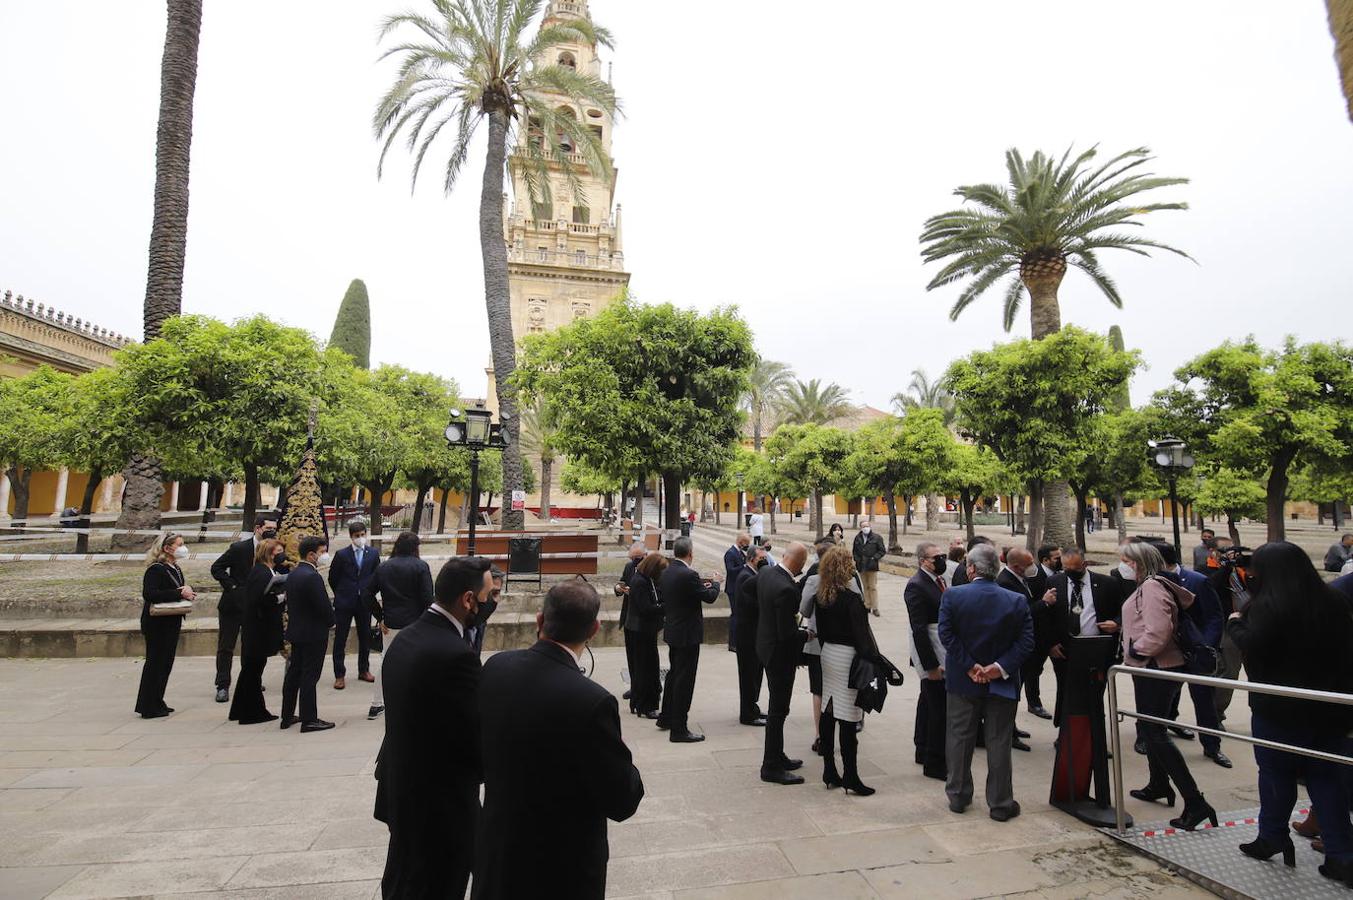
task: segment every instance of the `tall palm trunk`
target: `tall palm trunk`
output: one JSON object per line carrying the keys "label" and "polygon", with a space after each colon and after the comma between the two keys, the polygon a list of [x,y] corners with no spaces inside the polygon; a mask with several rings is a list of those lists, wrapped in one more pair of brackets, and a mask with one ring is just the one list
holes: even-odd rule
{"label": "tall palm trunk", "polygon": [[1335,55],[1340,72],[1343,91],[1347,101],[1349,117],[1353,121],[1353,0],[1326,0],[1331,31],[1335,40]]}
{"label": "tall palm trunk", "polygon": [[[1025,260],[1021,268],[1021,277],[1030,294],[1031,333],[1034,340],[1040,340],[1060,331],[1061,326],[1058,290],[1066,272],[1065,260],[1059,257]],[[1069,485],[1064,479],[1045,482],[1042,495],[1041,536],[1043,542],[1063,546],[1072,546],[1076,536]]]}
{"label": "tall palm trunk", "polygon": [[[166,37],[162,59],[160,106],[156,142],[156,169],[147,284],[143,308],[144,334],[146,341],[157,337],[165,320],[181,312],[189,198],[189,170],[194,98],[203,0],[168,0]],[[156,529],[160,522],[160,501],[163,493],[159,461],[151,454],[135,453],[124,471],[126,497],[116,526],[120,529]],[[113,547],[124,549],[148,544],[152,538],[133,535],[114,535]]]}
{"label": "tall palm trunk", "polygon": [[[503,186],[506,161],[506,142],[508,126],[507,108],[495,106],[487,110],[488,126],[488,147],[479,209],[481,248],[484,269],[485,297],[500,418],[509,445],[502,453],[502,479],[504,498],[524,488],[524,476],[519,443],[520,429],[515,392],[510,380],[515,369],[516,351],[511,321],[508,270],[503,218]],[[521,530],[524,526],[524,512],[510,510],[510,504],[505,503],[502,515],[503,530]]]}
{"label": "tall palm trunk", "polygon": [[542,521],[549,522],[551,514],[551,497],[552,459],[548,453],[542,453],[540,461],[541,469],[541,496],[540,517]]}

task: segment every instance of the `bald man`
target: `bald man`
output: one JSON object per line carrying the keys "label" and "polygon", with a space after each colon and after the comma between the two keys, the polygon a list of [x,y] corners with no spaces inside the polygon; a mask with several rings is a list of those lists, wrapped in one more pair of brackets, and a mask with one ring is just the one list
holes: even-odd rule
{"label": "bald man", "polygon": [[756,644],[758,658],[765,668],[769,698],[768,705],[765,746],[760,776],[763,781],[785,785],[803,784],[804,778],[792,773],[802,766],[802,760],[788,758],[784,751],[784,725],[788,715],[795,676],[807,633],[799,628],[796,617],[800,605],[802,586],[801,578],[808,556],[808,549],[803,543],[793,542],[788,547],[780,563],[766,568],[758,575],[756,584],[759,614]]}

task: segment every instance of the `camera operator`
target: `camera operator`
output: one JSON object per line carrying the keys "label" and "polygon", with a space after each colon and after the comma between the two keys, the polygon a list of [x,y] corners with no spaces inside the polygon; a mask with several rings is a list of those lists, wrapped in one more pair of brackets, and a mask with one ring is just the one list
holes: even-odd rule
{"label": "camera operator", "polygon": [[[1246,548],[1235,546],[1230,538],[1219,536],[1215,539],[1215,556],[1218,566],[1211,571],[1210,580],[1221,604],[1223,617],[1228,618],[1234,613],[1243,611],[1250,601],[1250,587],[1248,570],[1251,562],[1251,551]],[[1225,667],[1220,677],[1232,680],[1238,679],[1242,666],[1242,653],[1234,642],[1228,630],[1223,633],[1220,647]],[[1219,722],[1224,722],[1233,694],[1232,690],[1218,688],[1215,693],[1216,710]]]}

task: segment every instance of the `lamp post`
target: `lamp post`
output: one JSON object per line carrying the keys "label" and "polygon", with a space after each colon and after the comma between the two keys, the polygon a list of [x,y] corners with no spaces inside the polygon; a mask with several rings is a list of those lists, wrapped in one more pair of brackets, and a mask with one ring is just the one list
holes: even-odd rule
{"label": "lamp post", "polygon": [[745,494],[744,490],[745,480],[745,473],[739,472],[736,477],[738,485],[738,518],[737,531],[741,532],[746,527],[745,500]]}
{"label": "lamp post", "polygon": [[463,412],[458,409],[451,409],[451,421],[446,428],[444,434],[449,447],[466,447],[470,453],[470,495],[471,517],[466,555],[473,557],[476,552],[476,530],[478,514],[478,494],[479,454],[484,450],[505,450],[509,445],[509,437],[501,422],[493,424],[491,414],[480,401],[473,409]]}
{"label": "lamp post", "polygon": [[1180,475],[1192,469],[1195,463],[1194,458],[1186,452],[1186,445],[1184,441],[1172,436],[1166,436],[1159,439],[1148,441],[1148,458],[1165,474],[1168,483],[1173,531],[1174,545],[1178,556],[1182,561],[1182,555],[1177,490],[1177,480]]}

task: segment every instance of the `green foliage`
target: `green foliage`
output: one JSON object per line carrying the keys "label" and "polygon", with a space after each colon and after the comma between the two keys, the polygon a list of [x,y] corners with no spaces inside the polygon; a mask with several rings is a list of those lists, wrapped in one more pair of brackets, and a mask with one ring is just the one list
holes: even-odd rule
{"label": "green foliage", "polygon": [[552,411],[557,427],[552,443],[561,452],[591,469],[614,477],[663,472],[696,484],[706,483],[727,470],[743,421],[738,408],[754,358],[748,326],[731,310],[718,309],[707,315],[666,305],[642,306],[623,299],[593,317],[581,319],[552,333],[527,337],[515,381],[526,403],[542,399]]}
{"label": "green foliage", "polygon": [[368,369],[370,365],[371,327],[369,298],[366,286],[362,280],[354,279],[349,286],[341,302],[327,346],[346,352],[358,368]]}
{"label": "green foliage", "polygon": [[1000,462],[989,449],[955,441],[949,455],[948,464],[938,483],[939,489],[948,494],[961,495],[965,494],[973,500],[987,495],[1005,493],[1006,477]]}
{"label": "green foliage", "polygon": [[62,461],[61,440],[65,434],[65,425],[71,415],[73,400],[72,377],[45,366],[40,367],[18,379],[0,380],[0,468],[12,472],[21,472],[54,467]]}
{"label": "green foliage", "polygon": [[904,415],[914,410],[925,409],[940,409],[943,413],[945,426],[952,424],[954,417],[954,402],[952,394],[945,389],[942,379],[930,380],[924,369],[915,369],[906,392],[896,392],[890,400],[899,414]]}
{"label": "green foliage", "polygon": [[829,493],[849,486],[851,480],[845,464],[855,446],[852,435],[842,430],[813,424],[791,425],[778,427],[766,444],[766,462],[770,470],[769,479],[779,490],[764,493],[771,495],[794,497]]}
{"label": "green foliage", "polygon": [[793,370],[787,364],[758,357],[749,375],[747,389],[744,395],[744,407],[750,416],[753,427],[754,449],[759,453],[766,427],[783,401],[787,392],[795,382]]}
{"label": "green foliage", "polygon": [[972,205],[928,218],[920,238],[925,262],[948,261],[927,286],[929,290],[970,278],[951,310],[951,319],[1004,278],[1011,276],[1004,288],[1004,324],[1007,331],[1013,326],[1027,286],[1024,279],[1031,267],[1052,267],[1059,271],[1068,265],[1082,270],[1115,307],[1123,304],[1116,285],[1100,267],[1097,252],[1115,248],[1147,256],[1152,248],[1188,256],[1181,250],[1116,229],[1122,226],[1140,226],[1140,217],[1154,211],[1187,209],[1186,203],[1143,203],[1135,196],[1150,190],[1187,183],[1187,179],[1156,177],[1139,169],[1151,160],[1146,147],[1127,151],[1098,166],[1091,165],[1098,152],[1093,147],[1072,159],[1070,149],[1059,159],[1038,151],[1027,161],[1017,149],[1006,151],[1009,185],[985,184],[961,186],[953,193]]}
{"label": "green foliage", "polygon": [[[143,442],[141,429],[138,425],[134,399],[128,381],[119,367],[98,369],[74,378],[71,384],[70,410],[61,423],[63,427],[59,439],[60,463],[97,478],[118,471]],[[205,468],[192,473],[198,477],[208,473]]]}
{"label": "green foliage", "polygon": [[818,378],[807,382],[795,381],[785,387],[779,403],[780,421],[785,424],[806,425],[823,425],[851,411],[846,391],[834,382],[823,386]]}
{"label": "green foliage", "polygon": [[869,423],[854,434],[853,449],[845,463],[850,495],[855,496],[895,494],[910,497],[940,489],[955,460],[957,442],[944,423],[944,410],[937,408],[918,408],[901,418],[890,417]]}
{"label": "green foliage", "polygon": [[1194,502],[1199,512],[1214,516],[1225,516],[1230,520],[1238,520],[1242,518],[1263,519],[1265,514],[1265,489],[1251,475],[1222,467],[1205,476]]}
{"label": "green foliage", "polygon": [[1289,498],[1296,500],[1302,500],[1315,503],[1332,503],[1336,501],[1347,501],[1353,497],[1353,468],[1322,462],[1311,464],[1294,473],[1289,486]]}
{"label": "green foliage", "polygon": [[1112,350],[1104,337],[1069,326],[1041,341],[1019,340],[974,353],[950,365],[944,384],[954,393],[959,431],[990,450],[1022,479],[1049,481],[1074,475],[1095,448],[1094,416],[1102,413],[1118,388],[1138,365],[1138,354]]}
{"label": "green foliage", "polygon": [[597,470],[591,469],[581,462],[570,460],[565,463],[560,474],[560,484],[565,491],[582,496],[601,495],[618,492],[621,486],[620,479]]}
{"label": "green foliage", "polygon": [[[1131,408],[1130,384],[1125,380],[1118,391],[1111,400],[1108,407],[1111,412],[1119,413],[1124,412]],[[1122,330],[1118,325],[1112,325],[1109,330],[1108,334],[1110,346],[1116,351],[1123,352],[1126,348]]]}

